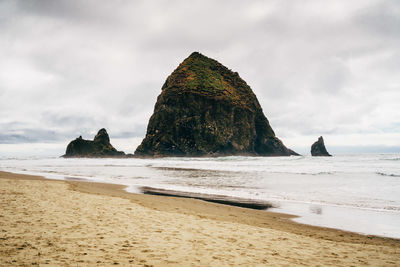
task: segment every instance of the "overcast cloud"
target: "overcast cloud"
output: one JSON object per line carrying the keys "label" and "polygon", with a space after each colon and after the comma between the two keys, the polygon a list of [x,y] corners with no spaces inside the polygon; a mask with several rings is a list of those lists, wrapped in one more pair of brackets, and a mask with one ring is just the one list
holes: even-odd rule
{"label": "overcast cloud", "polygon": [[0,0],[0,149],[13,149],[20,143],[60,143],[60,154],[69,141],[80,135],[91,139],[98,129],[105,127],[114,141],[120,145],[119,149],[132,153],[145,133],[148,120],[152,113],[156,99],[167,76],[193,51],[198,51],[215,59],[235,71],[252,87],[277,135],[289,146],[302,152],[322,134],[331,148],[338,147],[370,147],[373,152],[385,147],[400,148],[400,1],[353,0],[348,1],[107,1]]}

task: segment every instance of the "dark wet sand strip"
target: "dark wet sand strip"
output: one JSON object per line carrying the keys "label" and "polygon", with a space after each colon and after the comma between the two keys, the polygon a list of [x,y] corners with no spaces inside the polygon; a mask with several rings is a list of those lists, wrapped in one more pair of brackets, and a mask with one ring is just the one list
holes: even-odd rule
{"label": "dark wet sand strip", "polygon": [[230,197],[228,196],[218,195],[202,194],[198,193],[169,190],[150,187],[141,187],[140,189],[143,194],[153,195],[174,197],[178,197],[202,200],[204,201],[221,204],[227,205],[258,210],[266,210],[273,207],[271,203],[263,201],[259,201],[248,199]]}

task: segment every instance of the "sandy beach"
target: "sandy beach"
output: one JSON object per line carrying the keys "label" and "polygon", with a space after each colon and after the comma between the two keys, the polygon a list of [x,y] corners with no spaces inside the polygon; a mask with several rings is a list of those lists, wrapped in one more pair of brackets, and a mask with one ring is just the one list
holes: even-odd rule
{"label": "sandy beach", "polygon": [[159,196],[131,194],[124,191],[123,186],[72,181],[62,181],[48,180],[38,177],[0,172],[0,266],[26,266],[37,265],[58,266],[103,266],[114,265],[165,266],[255,266],[259,265],[354,266],[362,265],[383,266],[395,266],[400,264],[400,240],[355,234],[338,230],[304,225],[292,222],[288,215],[211,203],[199,200]]}

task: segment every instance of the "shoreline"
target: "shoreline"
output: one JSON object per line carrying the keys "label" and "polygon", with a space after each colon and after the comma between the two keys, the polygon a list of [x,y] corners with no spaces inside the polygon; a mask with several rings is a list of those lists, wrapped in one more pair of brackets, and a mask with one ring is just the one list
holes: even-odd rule
{"label": "shoreline", "polygon": [[[400,240],[386,237],[370,236],[336,229],[307,225],[291,221],[296,216],[271,212],[218,204],[196,199],[167,196],[136,194],[125,191],[126,186],[120,185],[79,181],[53,180],[44,177],[0,172],[0,182],[10,185],[14,184],[13,192],[18,190],[18,186],[25,184],[34,184],[36,188],[47,187],[58,187],[54,190],[48,189],[48,194],[57,196],[57,188],[66,187],[69,193],[63,191],[63,195],[75,195],[83,199],[91,199],[96,196],[106,200],[103,204],[104,209],[119,210],[125,216],[126,210],[120,210],[119,206],[107,206],[107,201],[122,202],[126,205],[130,203],[138,210],[150,215],[174,221],[177,217],[191,222],[182,224],[180,228],[190,227],[185,230],[190,233],[191,239],[197,240],[205,234],[211,226],[218,230],[222,236],[234,236],[244,231],[251,232],[255,231],[266,237],[260,241],[258,236],[254,239],[246,235],[241,237],[243,242],[257,243],[259,247],[265,245],[263,240],[267,243],[270,250],[277,251],[287,250],[291,245],[300,251],[307,250],[306,256],[298,255],[299,260],[314,252],[320,253],[321,245],[329,252],[338,255],[328,254],[338,263],[346,265],[357,264],[357,260],[348,254],[346,258],[335,250],[343,247],[344,251],[348,246],[356,248],[363,261],[370,262],[371,253],[376,252],[388,251],[388,254],[381,255],[389,260],[383,263],[381,258],[373,263],[390,264],[396,265],[400,260]],[[180,255],[179,263],[195,263],[195,265],[208,265],[203,261],[204,255],[198,255],[196,260],[201,260],[201,264],[196,264],[194,252],[190,252],[191,259],[181,260],[187,256]],[[0,239],[0,259],[4,257],[4,251],[10,250],[11,246]],[[303,264],[310,264],[327,263],[328,258],[313,258],[315,262],[307,262],[304,258]],[[163,257],[156,259],[149,259],[145,262],[157,265],[169,264],[163,261]],[[169,247],[172,241],[165,240],[172,236],[168,233],[160,242],[161,246]],[[162,219],[158,223],[161,229],[175,228],[174,224],[164,223]],[[28,213],[24,215],[28,219],[34,219],[36,215]],[[250,251],[243,248],[240,250],[249,252],[257,249],[254,244]],[[197,228],[191,229],[191,224],[202,225]],[[285,263],[282,258],[274,257],[279,259],[276,263]],[[30,189],[26,188],[23,194],[30,194]],[[254,262],[243,256],[247,263]],[[140,255],[146,255],[150,257],[147,252],[141,252]],[[218,236],[216,241],[220,241],[224,238]],[[59,193],[61,203],[65,202]],[[214,245],[213,249],[218,251],[218,246]],[[239,230],[226,230],[232,227]],[[155,225],[149,222],[149,228]],[[7,186],[2,189],[7,193]],[[18,247],[15,255],[19,255]],[[180,242],[188,241],[184,238]],[[111,215],[106,212],[104,216]],[[113,224],[110,228],[118,226]],[[146,245],[151,247],[155,244]],[[237,260],[243,258],[238,256]],[[89,215],[92,210],[88,210]],[[43,226],[43,231],[47,228]],[[77,206],[81,205],[78,201]]]}

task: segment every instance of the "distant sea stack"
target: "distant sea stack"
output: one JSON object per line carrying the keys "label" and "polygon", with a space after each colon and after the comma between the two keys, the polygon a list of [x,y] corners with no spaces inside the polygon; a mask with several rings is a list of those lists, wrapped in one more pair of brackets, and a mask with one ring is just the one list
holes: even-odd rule
{"label": "distant sea stack", "polygon": [[195,51],[179,65],[167,79],[162,87],[162,92],[158,97],[155,105],[154,112],[149,121],[146,135],[141,144],[135,152],[135,156],[201,156],[246,155],[271,156],[286,156],[297,154],[286,147],[276,136],[263,112],[258,100],[250,87],[242,80],[237,72],[233,72],[218,62]]}
{"label": "distant sea stack", "polygon": [[312,144],[311,148],[311,152],[312,156],[331,156],[327,151],[325,147],[323,138],[321,135],[316,142]]}
{"label": "distant sea stack", "polygon": [[67,147],[66,154],[62,157],[126,157],[125,153],[121,151],[118,151],[111,145],[108,133],[105,128],[99,130],[93,141],[89,140],[82,139],[81,136],[70,142]]}

